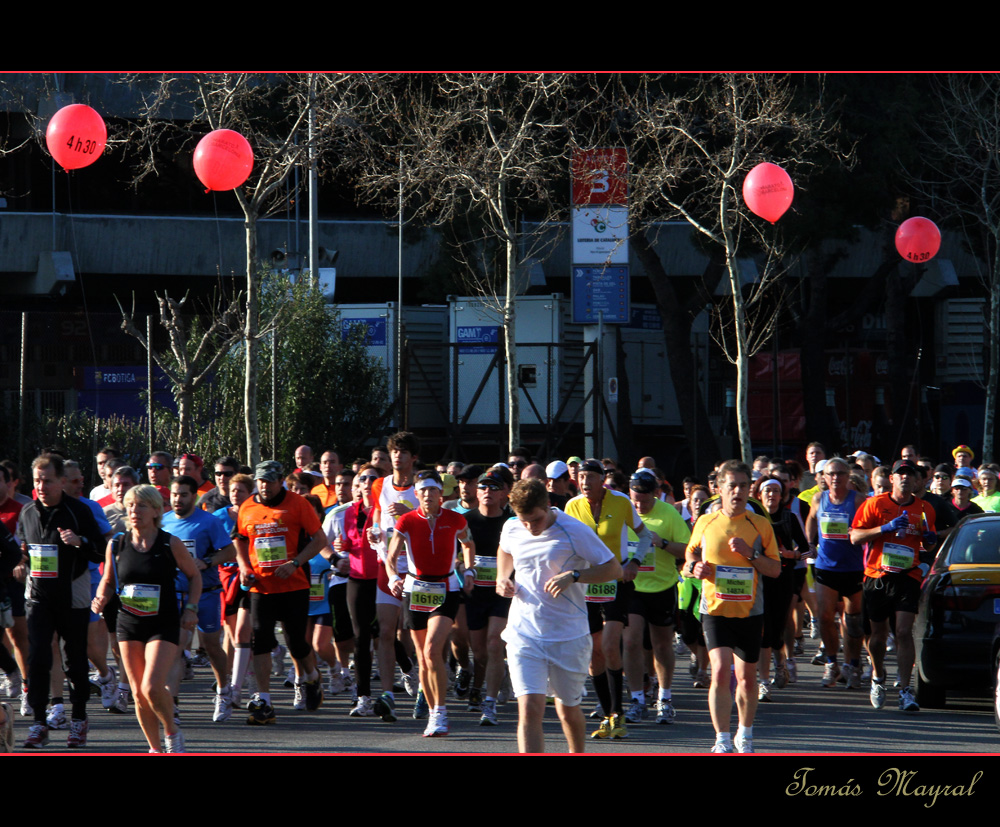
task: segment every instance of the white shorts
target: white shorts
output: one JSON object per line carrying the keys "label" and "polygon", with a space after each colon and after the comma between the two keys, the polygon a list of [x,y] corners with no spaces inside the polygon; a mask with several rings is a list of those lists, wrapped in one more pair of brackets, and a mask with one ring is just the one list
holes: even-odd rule
{"label": "white shorts", "polygon": [[578,706],[582,700],[584,687],[592,654],[592,639],[590,633],[573,640],[558,642],[544,642],[520,636],[508,626],[500,636],[507,642],[507,657],[512,685],[516,696],[529,694],[552,695],[565,706]]}
{"label": "white shorts", "polygon": [[376,605],[389,605],[399,608],[402,604],[402,600],[384,592],[381,588],[376,588]]}

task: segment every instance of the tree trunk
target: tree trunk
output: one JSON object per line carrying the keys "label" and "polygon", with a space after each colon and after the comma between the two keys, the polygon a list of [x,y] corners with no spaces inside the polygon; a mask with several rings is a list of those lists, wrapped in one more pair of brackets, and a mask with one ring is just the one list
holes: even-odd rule
{"label": "tree trunk", "polygon": [[178,449],[190,449],[192,442],[193,392],[188,385],[177,389],[175,396],[178,407],[178,418],[179,424],[177,442]]}
{"label": "tree trunk", "polygon": [[505,182],[501,181],[498,192],[497,213],[502,224],[505,238],[506,266],[506,279],[503,318],[508,399],[508,450],[512,451],[520,445],[519,389],[517,379],[517,347],[515,338],[516,318],[515,308],[517,277],[516,231],[507,211]]}
{"label": "tree trunk", "polygon": [[246,301],[246,318],[244,331],[245,349],[245,381],[244,392],[247,462],[250,467],[255,467],[260,461],[260,438],[257,405],[257,396],[259,363],[259,302],[260,280],[257,264],[256,214],[251,210],[245,210],[247,296]]}
{"label": "tree trunk", "polygon": [[989,317],[987,325],[989,344],[989,360],[986,384],[984,425],[982,452],[982,463],[990,463],[994,461],[994,431],[996,412],[998,385],[998,372],[1000,372],[1000,322],[1000,243],[995,248],[990,284]]}

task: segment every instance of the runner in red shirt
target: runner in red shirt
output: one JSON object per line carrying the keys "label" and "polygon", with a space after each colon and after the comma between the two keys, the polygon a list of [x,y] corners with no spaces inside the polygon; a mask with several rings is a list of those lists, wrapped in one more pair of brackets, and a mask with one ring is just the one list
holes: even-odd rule
{"label": "runner in red shirt", "polygon": [[[415,487],[420,507],[399,517],[389,546],[386,567],[392,594],[403,599],[404,624],[411,632],[418,658],[421,684],[430,707],[429,721],[423,736],[435,737],[449,734],[445,700],[448,679],[444,657],[445,649],[459,605],[458,592],[461,587],[455,574],[456,539],[468,555],[474,555],[475,549],[465,518],[456,512],[441,508],[443,484],[437,471],[422,471],[417,474]],[[397,561],[405,549],[408,567],[405,582],[398,573]]]}

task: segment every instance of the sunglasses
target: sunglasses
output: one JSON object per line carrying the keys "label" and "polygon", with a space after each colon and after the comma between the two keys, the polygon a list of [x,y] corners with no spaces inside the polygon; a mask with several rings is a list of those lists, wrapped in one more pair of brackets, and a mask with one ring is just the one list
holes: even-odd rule
{"label": "sunglasses", "polygon": [[231,477],[235,475],[236,471],[215,471],[215,476]]}
{"label": "sunglasses", "polygon": [[356,478],[362,482],[374,481],[379,479],[378,475],[363,475]]}
{"label": "sunglasses", "polygon": [[161,463],[150,463],[146,465],[146,469],[155,470],[162,470],[165,466]]}

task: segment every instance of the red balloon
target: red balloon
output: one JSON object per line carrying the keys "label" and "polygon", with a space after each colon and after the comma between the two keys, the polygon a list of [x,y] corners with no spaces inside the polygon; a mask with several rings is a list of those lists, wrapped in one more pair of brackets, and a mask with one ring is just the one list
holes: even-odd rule
{"label": "red balloon", "polygon": [[209,133],[199,141],[194,154],[194,167],[197,177],[209,190],[226,191],[241,186],[248,178],[253,167],[254,155],[249,143],[239,132],[226,129],[218,129]]}
{"label": "red balloon", "polygon": [[928,261],[934,257],[940,249],[941,241],[941,234],[935,223],[929,219],[922,217],[911,217],[902,223],[897,230],[895,237],[895,242],[897,250],[903,258],[913,262],[923,262]]}
{"label": "red balloon", "polygon": [[745,178],[742,191],[744,200],[750,210],[773,224],[787,211],[793,200],[794,188],[791,178],[783,168],[771,163],[763,162],[752,169]]}
{"label": "red balloon", "polygon": [[46,132],[46,145],[53,158],[66,170],[83,168],[95,162],[104,150],[107,140],[107,131],[105,123],[100,114],[92,108],[83,104],[72,104],[59,109],[50,120]]}

